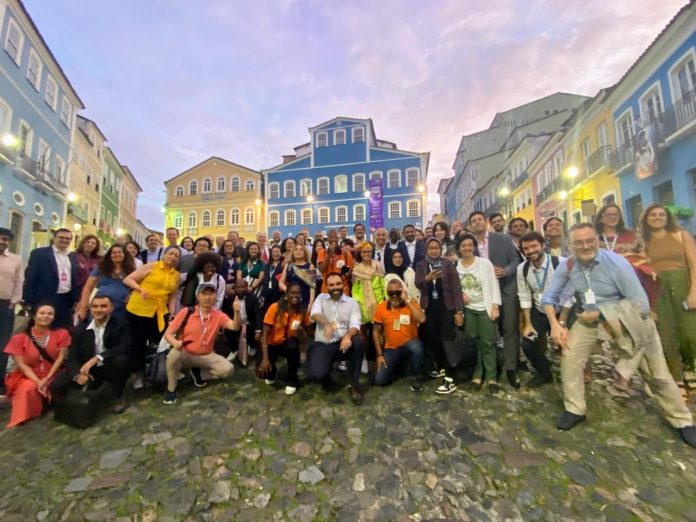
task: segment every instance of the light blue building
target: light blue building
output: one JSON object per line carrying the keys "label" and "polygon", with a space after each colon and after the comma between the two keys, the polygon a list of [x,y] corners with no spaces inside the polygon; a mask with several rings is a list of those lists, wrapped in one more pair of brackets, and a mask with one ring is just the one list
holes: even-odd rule
{"label": "light blue building", "polygon": [[427,201],[426,182],[429,158],[429,153],[418,153],[401,150],[393,143],[376,138],[372,120],[337,117],[329,121],[309,129],[311,141],[295,148],[295,154],[283,157],[283,164],[264,171],[265,179],[266,224],[269,231],[280,230],[283,236],[296,235],[302,228],[309,228],[311,233],[346,226],[350,231],[355,224],[363,223],[369,231],[370,225],[369,189],[371,180],[381,180],[383,195],[382,201],[384,226],[401,228],[409,223],[423,229],[426,222]]}
{"label": "light blue building", "polygon": [[0,41],[2,45],[0,52],[0,225],[12,229],[16,238],[11,249],[26,258],[32,248],[47,245],[49,232],[63,224],[69,191],[67,176],[71,152],[71,138],[77,110],[85,108],[21,2],[10,0],[0,3]]}
{"label": "light blue building", "polygon": [[[615,155],[615,175],[620,177],[621,197],[627,224],[634,227],[638,224],[643,209],[655,201],[672,206],[683,225],[692,232],[696,231],[696,220],[690,217],[696,207],[695,191],[696,173],[696,5],[692,2],[683,8],[617,84],[611,96],[612,109],[617,142],[617,151]],[[651,158],[656,159],[656,164],[651,162]],[[639,142],[643,147],[639,152]]]}

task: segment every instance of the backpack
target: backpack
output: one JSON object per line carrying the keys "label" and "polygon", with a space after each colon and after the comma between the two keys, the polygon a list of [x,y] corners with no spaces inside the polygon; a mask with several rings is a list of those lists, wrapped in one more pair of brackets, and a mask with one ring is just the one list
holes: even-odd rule
{"label": "backpack", "polygon": [[[529,288],[529,284],[527,281],[528,274],[530,269],[531,263],[529,260],[526,260],[523,267],[523,276],[524,280]],[[551,256],[551,263],[555,271],[560,263],[559,257],[557,256]],[[568,258],[566,262],[568,268],[568,272],[572,271],[573,263],[573,258]]]}

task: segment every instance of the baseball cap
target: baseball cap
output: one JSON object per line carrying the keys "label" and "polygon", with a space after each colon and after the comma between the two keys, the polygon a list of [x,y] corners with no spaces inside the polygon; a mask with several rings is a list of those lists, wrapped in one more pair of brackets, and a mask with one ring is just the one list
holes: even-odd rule
{"label": "baseball cap", "polygon": [[203,290],[210,289],[217,291],[217,289],[216,285],[209,282],[204,282],[199,285],[196,291],[196,295],[200,294]]}

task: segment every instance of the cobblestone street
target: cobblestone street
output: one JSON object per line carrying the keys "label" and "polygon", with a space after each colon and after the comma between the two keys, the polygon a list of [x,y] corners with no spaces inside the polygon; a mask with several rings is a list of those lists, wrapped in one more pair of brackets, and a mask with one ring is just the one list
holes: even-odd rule
{"label": "cobblestone street", "polygon": [[557,432],[554,422],[562,407],[557,384],[538,391],[486,390],[477,393],[464,384],[454,395],[438,397],[431,382],[419,396],[402,381],[387,389],[370,388],[364,406],[354,407],[344,390],[324,396],[318,386],[303,387],[293,398],[253,380],[251,370],[240,370],[231,381],[196,390],[185,382],[177,405],[164,406],[158,393],[136,401],[124,415],[104,417],[97,426],[82,432],[55,423],[50,414],[21,428],[2,431],[0,473],[7,478],[0,494],[0,518],[5,521],[126,520],[505,520],[696,520],[694,497],[696,453],[682,443],[635,380],[630,399],[611,396],[606,388],[609,377],[606,357],[594,355],[595,379],[589,390],[588,422],[569,432]]}

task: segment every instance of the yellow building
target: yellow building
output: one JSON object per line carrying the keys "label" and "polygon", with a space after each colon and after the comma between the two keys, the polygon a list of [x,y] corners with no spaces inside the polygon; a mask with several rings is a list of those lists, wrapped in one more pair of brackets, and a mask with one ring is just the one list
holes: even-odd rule
{"label": "yellow building", "polygon": [[165,228],[174,227],[178,229],[181,237],[190,236],[194,238],[206,235],[219,236],[227,236],[228,232],[235,231],[248,240],[255,238],[257,232],[265,230],[263,202],[261,190],[261,173],[218,157],[213,156],[165,182],[166,194],[166,202],[163,210],[165,217]]}
{"label": "yellow building", "polygon": [[73,144],[73,156],[69,164],[69,179],[68,183],[70,191],[64,226],[74,231],[77,243],[80,237],[90,234],[97,234],[98,221],[101,204],[101,190],[100,183],[103,161],[103,149],[106,139],[94,122],[88,119],[78,115],[74,129]]}

